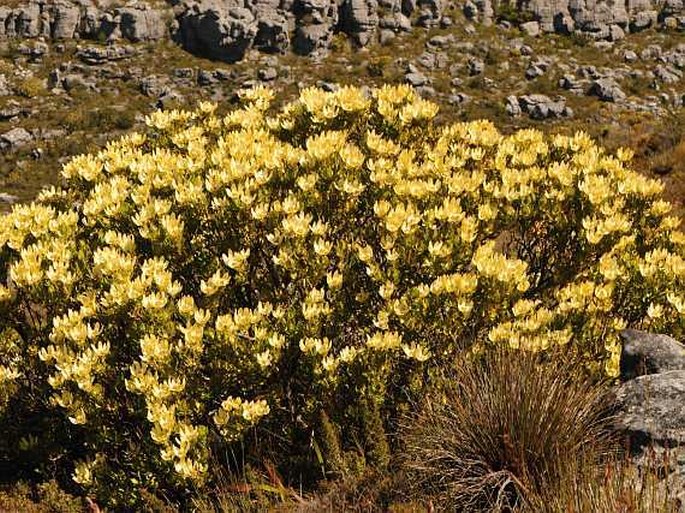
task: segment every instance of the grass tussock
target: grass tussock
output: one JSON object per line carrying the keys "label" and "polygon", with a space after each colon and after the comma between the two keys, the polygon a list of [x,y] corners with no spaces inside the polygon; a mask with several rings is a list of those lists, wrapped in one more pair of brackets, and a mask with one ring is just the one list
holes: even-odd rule
{"label": "grass tussock", "polygon": [[541,364],[535,356],[499,351],[460,363],[415,415],[406,420],[404,431],[405,452],[403,464],[413,484],[413,494],[432,498],[436,505],[449,511],[510,511],[524,506],[531,498],[540,496],[567,480],[568,469],[575,468],[575,461],[599,461],[616,447],[609,429],[611,401],[605,386],[591,382],[565,364],[553,363]]}
{"label": "grass tussock", "polygon": [[[527,509],[532,512],[541,513],[675,513],[681,510],[675,491],[675,484],[672,476],[665,480],[662,469],[670,464],[662,458],[653,457],[639,466],[630,460],[612,459],[600,465],[583,463],[575,467],[575,472],[567,472],[564,480],[552,490],[548,490],[540,496],[532,498]],[[666,460],[672,456],[666,455]]]}

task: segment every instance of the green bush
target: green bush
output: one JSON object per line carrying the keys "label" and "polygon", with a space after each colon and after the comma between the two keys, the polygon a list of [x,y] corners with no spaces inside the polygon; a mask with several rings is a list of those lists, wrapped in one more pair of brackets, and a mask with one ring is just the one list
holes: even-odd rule
{"label": "green bush", "polygon": [[620,344],[617,331],[629,324],[683,335],[684,237],[660,195],[661,185],[627,169],[628,151],[608,155],[585,135],[547,137],[530,129],[504,137],[487,121],[438,126],[432,122],[438,108],[406,87],[383,87],[366,96],[360,89],[344,88],[333,94],[306,88],[297,101],[270,111],[271,92],[258,88],[243,94],[244,106],[221,117],[205,102],[195,110],[158,112],[148,117],[145,133],[131,133],[95,154],[76,157],[63,167],[64,187],[43,192],[35,203],[15,206],[0,229],[0,320],[6,334],[0,353],[1,459],[46,473],[68,474],[99,501],[114,508],[137,504],[139,484],[177,500],[210,485],[209,460],[243,444],[245,459],[271,456],[287,478],[306,484],[328,470],[327,455],[342,466],[386,465],[394,442],[385,435],[433,375],[464,351],[480,352],[486,345],[506,345],[531,352],[559,346],[593,373],[617,375]]}
{"label": "green bush", "polygon": [[45,81],[36,77],[31,76],[24,79],[17,84],[15,89],[17,94],[24,97],[29,98],[33,98],[45,91]]}

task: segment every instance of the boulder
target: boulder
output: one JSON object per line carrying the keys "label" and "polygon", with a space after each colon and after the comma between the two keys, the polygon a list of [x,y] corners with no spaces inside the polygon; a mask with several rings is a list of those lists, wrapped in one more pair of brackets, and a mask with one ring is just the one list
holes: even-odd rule
{"label": "boulder", "polygon": [[119,10],[120,22],[120,30],[123,37],[133,42],[157,40],[164,38],[167,34],[167,30],[162,11],[145,6],[126,7]]}
{"label": "boulder", "polygon": [[653,10],[645,10],[637,13],[631,21],[630,28],[632,32],[636,32],[648,28],[657,24],[658,15],[657,11]]}
{"label": "boulder", "polygon": [[96,65],[104,64],[108,62],[126,59],[136,54],[136,50],[130,46],[110,45],[106,47],[94,46],[90,46],[79,48],[75,55],[81,60],[87,64]]}
{"label": "boulder", "polygon": [[636,62],[639,58],[636,52],[635,52],[631,50],[627,50],[623,52],[623,57],[626,63],[632,63]]}
{"label": "boulder", "polygon": [[520,24],[520,29],[526,34],[531,37],[537,37],[541,32],[540,23],[536,21],[532,21],[528,22]]}
{"label": "boulder", "polygon": [[258,20],[257,33],[253,42],[253,46],[259,50],[268,53],[284,53],[290,48],[290,36],[292,21],[283,13],[276,11],[262,11],[258,16]]}
{"label": "boulder", "polygon": [[275,80],[278,76],[278,72],[276,68],[272,66],[260,69],[257,74],[258,78],[262,81],[266,81],[266,82]]}
{"label": "boulder", "polygon": [[623,344],[620,366],[621,379],[625,381],[642,375],[653,374],[675,370],[685,370],[685,346],[667,335],[659,334],[653,334],[637,330],[623,330],[620,334]]}
{"label": "boulder", "polygon": [[626,95],[612,78],[601,78],[593,81],[588,92],[588,95],[598,97],[600,100],[610,102],[620,102],[626,99]]}
{"label": "boulder", "polygon": [[681,80],[683,73],[679,70],[670,66],[659,65],[653,70],[653,74],[656,79],[664,83],[669,84],[673,84],[677,83]]}
{"label": "boulder", "polygon": [[0,151],[5,152],[17,149],[30,143],[34,137],[24,128],[18,127],[1,134],[0,135]]}
{"label": "boulder", "polygon": [[609,33],[609,25],[615,24],[624,26],[628,23],[629,19],[628,13],[624,2],[616,2],[612,0],[569,0],[568,9],[574,21],[576,29],[580,31]]}
{"label": "boulder", "polygon": [[404,82],[414,87],[418,87],[426,85],[429,81],[427,77],[420,72],[416,71],[414,72],[410,72],[404,75]]}
{"label": "boulder", "polygon": [[479,75],[483,73],[485,68],[485,63],[482,59],[476,58],[469,58],[467,65],[468,72],[470,76],[474,76]]}
{"label": "boulder", "polygon": [[333,33],[333,27],[325,24],[317,24],[315,25],[309,25],[299,26],[296,31],[295,37],[293,43],[293,50],[297,53],[302,55],[317,54],[323,53],[328,50]]}
{"label": "boulder", "polygon": [[519,99],[515,95],[511,95],[506,98],[505,105],[505,109],[508,115],[515,117],[519,116],[523,113],[519,101]]}
{"label": "boulder", "polygon": [[52,7],[51,19],[52,19],[50,36],[54,39],[70,39],[74,38],[78,31],[80,20],[80,10],[78,6],[65,0],[57,0]]}
{"label": "boulder", "polygon": [[0,74],[0,97],[4,96],[8,96],[12,94],[12,89],[8,80],[5,74]]}
{"label": "boulder", "polygon": [[19,199],[17,196],[9,194],[10,193],[0,192],[0,203],[4,204],[9,205],[16,203]]}
{"label": "boulder", "polygon": [[540,120],[570,116],[570,111],[567,110],[565,98],[561,96],[553,99],[545,95],[536,94],[522,96],[518,98],[518,102],[521,109],[524,113],[528,114],[531,119]]}
{"label": "boulder", "polygon": [[665,447],[672,447],[685,443],[685,386],[685,370],[673,370],[657,374],[651,374],[640,376],[621,385],[615,393],[620,408],[616,418],[617,427],[628,435],[631,443],[631,449],[635,451],[642,447],[656,444]]}
{"label": "boulder", "polygon": [[21,38],[34,38],[41,35],[41,5],[36,1],[32,1],[21,6],[14,11],[15,16],[14,25],[15,36]]}
{"label": "boulder", "polygon": [[341,10],[341,23],[342,29],[354,39],[356,43],[362,46],[366,46],[371,40],[379,23],[378,14],[378,5],[377,0],[345,0],[342,5]]}
{"label": "boulder", "polygon": [[531,80],[541,76],[544,75],[545,71],[543,68],[534,64],[532,64],[526,69],[525,74],[525,78],[529,80]]}
{"label": "boulder", "polygon": [[200,0],[196,2],[192,1],[184,4],[185,8],[177,18],[179,25],[177,37],[184,48],[192,53],[215,59],[233,62],[241,60],[252,43],[258,31],[258,23],[253,13],[248,9],[233,2],[222,2],[218,0]]}
{"label": "boulder", "polygon": [[4,107],[0,107],[0,121],[5,121],[12,120],[20,116],[27,116],[30,114],[30,110],[22,105],[15,101],[9,101]]}

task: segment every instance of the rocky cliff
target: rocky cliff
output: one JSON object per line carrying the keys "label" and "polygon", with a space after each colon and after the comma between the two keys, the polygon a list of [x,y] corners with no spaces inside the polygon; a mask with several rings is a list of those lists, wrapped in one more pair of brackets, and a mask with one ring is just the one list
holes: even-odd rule
{"label": "rocky cliff", "polygon": [[445,0],[169,0],[165,2],[118,2],[114,0],[28,0],[0,8],[0,39],[31,38],[42,37],[57,40],[80,38],[114,42],[119,39],[146,41],[173,38],[189,51],[212,58],[232,62],[240,60],[251,47],[267,53],[284,53],[290,51],[306,55],[321,55],[331,46],[334,34],[343,33],[360,46],[389,39],[400,33],[411,31],[414,26],[430,27],[451,25],[450,11],[460,9],[472,20],[484,23],[520,23],[523,30],[531,35],[547,32],[582,33],[596,39],[620,40],[626,33],[660,25],[673,29],[685,30],[685,0],[516,0],[516,4],[486,0],[467,0],[459,5]]}

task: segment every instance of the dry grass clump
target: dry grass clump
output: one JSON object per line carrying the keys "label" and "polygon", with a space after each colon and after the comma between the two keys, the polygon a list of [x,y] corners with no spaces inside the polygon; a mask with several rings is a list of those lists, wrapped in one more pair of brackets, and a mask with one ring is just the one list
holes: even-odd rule
{"label": "dry grass clump", "polygon": [[451,375],[442,380],[439,389],[429,396],[422,408],[405,422],[403,439],[406,446],[403,462],[413,486],[412,494],[429,498],[441,509],[452,511],[509,511],[523,507],[528,502],[569,479],[568,470],[576,467],[577,460],[597,462],[616,447],[608,425],[611,403],[606,387],[591,382],[568,365],[554,362],[541,363],[534,355],[498,351],[461,362]]}
{"label": "dry grass clump", "polygon": [[660,472],[668,462],[661,461],[657,458],[653,458],[639,466],[628,460],[613,459],[601,465],[581,463],[575,472],[567,472],[564,480],[558,487],[532,499],[527,509],[536,513],[674,513],[681,511],[679,503],[675,496],[673,478],[663,479]]}

